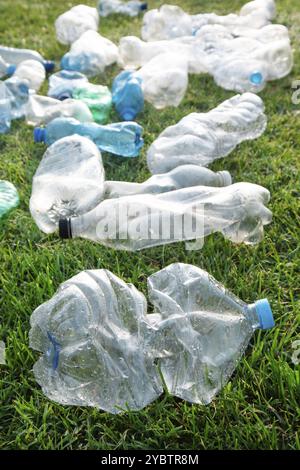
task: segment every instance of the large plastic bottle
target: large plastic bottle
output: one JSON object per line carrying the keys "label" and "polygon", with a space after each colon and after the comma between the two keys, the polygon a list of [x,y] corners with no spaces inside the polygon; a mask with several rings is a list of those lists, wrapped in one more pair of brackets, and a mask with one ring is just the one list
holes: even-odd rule
{"label": "large plastic bottle", "polygon": [[195,266],[178,263],[174,263],[149,277],[148,282],[149,299],[153,304],[157,313],[148,317],[155,331],[151,339],[155,341],[153,355],[159,358],[160,369],[169,393],[193,403],[208,404],[227,382],[257,329],[269,329],[275,326],[271,308],[267,299],[262,299],[251,304],[247,304],[235,296],[205,271]]}
{"label": "large plastic bottle", "polygon": [[75,71],[62,70],[58,72],[53,74],[49,78],[49,83],[48,96],[61,100],[72,98],[74,88],[82,87],[89,83],[87,77],[83,74],[79,72]]}
{"label": "large plastic bottle", "polygon": [[4,180],[0,180],[0,219],[9,212],[13,209],[18,206],[19,202],[19,196],[16,188],[13,184],[9,182]]}
{"label": "large plastic bottle", "polygon": [[233,97],[223,102],[219,106],[207,113],[192,113],[183,118],[176,124],[165,129],[149,148],[147,152],[147,163],[152,174],[164,173],[182,164],[197,164],[201,166],[206,166],[216,159],[226,157],[241,141],[254,139],[262,135],[266,127],[266,117],[264,113],[264,104],[260,97],[251,93],[245,93]]}
{"label": "large plastic bottle", "polygon": [[79,100],[71,99],[67,99],[63,101],[58,100],[46,96],[36,95],[31,95],[25,109],[25,117],[28,124],[33,126],[46,125],[54,119],[60,117],[71,117],[83,123],[94,121],[93,116],[86,103]]}
{"label": "large plastic bottle", "polygon": [[138,75],[128,71],[123,71],[114,79],[112,89],[112,99],[117,112],[123,120],[130,121],[134,120],[139,113],[143,111],[144,105],[144,94],[142,88],[142,79]]}
{"label": "large plastic bottle", "polygon": [[206,235],[215,232],[220,232],[227,238],[236,243],[256,244],[263,239],[263,226],[270,223],[272,214],[264,205],[269,201],[270,195],[266,189],[260,186],[248,183],[237,183],[230,186],[219,188],[201,186],[191,187],[156,195],[149,194],[137,195],[105,200],[89,212],[80,216],[60,220],[59,224],[60,236],[64,238],[75,238],[79,237],[91,240],[113,248],[134,251],[178,241],[203,240]]}
{"label": "large plastic bottle", "polygon": [[[4,61],[9,64],[17,66],[22,62],[26,60],[36,60],[44,65],[47,72],[52,72],[56,64],[52,61],[48,61],[43,58],[38,52],[32,50],[26,49],[21,49],[8,47],[4,46],[0,46],[0,55]],[[13,73],[13,69],[11,69],[11,73]]]}
{"label": "large plastic bottle", "polygon": [[35,310],[31,316],[30,347],[40,352],[41,356],[33,367],[35,378],[48,398],[62,404],[96,407],[115,414],[123,411],[141,409],[163,394],[163,382],[171,394],[193,403],[208,404],[226,383],[244,352],[256,329],[271,329],[275,325],[268,299],[261,299],[252,304],[247,304],[236,297],[206,272],[192,265],[176,263],[148,277],[149,296],[157,313],[147,315],[147,303],[144,295],[131,284],[127,284],[109,271],[103,269],[83,271],[62,284],[54,296]]}
{"label": "large plastic bottle", "polygon": [[167,39],[172,39],[177,37],[193,35],[193,25],[191,16],[184,12],[180,7],[173,5],[168,5],[166,4],[157,9],[150,10],[146,12],[143,18],[143,23],[141,33],[142,39],[146,41],[153,41]]}
{"label": "large plastic bottle", "polygon": [[23,80],[27,80],[30,91],[34,93],[38,92],[42,85],[46,77],[46,73],[45,69],[41,63],[35,60],[25,60],[18,65],[13,75],[12,76]]}
{"label": "large plastic bottle", "polygon": [[128,0],[130,1],[122,0],[99,0],[98,4],[98,8],[100,16],[105,17],[109,16],[111,14],[122,14],[127,15],[132,17],[136,16],[147,9],[147,2],[142,1],[138,0]]}
{"label": "large plastic bottle", "polygon": [[63,217],[77,216],[94,208],[102,199],[104,191],[104,171],[101,154],[95,144],[89,139],[77,135],[61,138],[47,149],[33,178],[32,191],[30,202],[30,211],[39,228],[46,233],[51,233],[57,229],[59,219]]}
{"label": "large plastic bottle", "polygon": [[143,145],[142,133],[143,129],[136,122],[116,123],[105,125],[99,125],[95,123],[81,123],[73,118],[57,118],[52,121],[44,128],[34,128],[34,136],[35,142],[45,142],[48,146],[61,138],[70,135],[76,134],[88,137],[97,145],[100,150],[108,152],[125,157],[137,157]]}
{"label": "large plastic bottle", "polygon": [[73,7],[69,10],[62,14],[56,19],[55,23],[56,35],[59,42],[63,44],[71,44],[81,36],[85,32],[89,30],[97,31],[99,23],[99,17],[97,9],[84,5],[80,4]]}
{"label": "large plastic bottle", "polygon": [[88,83],[78,88],[74,88],[72,94],[73,98],[81,101],[85,103],[89,108],[93,116],[94,121],[100,124],[104,124],[108,123],[112,106],[112,94],[107,86],[100,85],[96,85]]}
{"label": "large plastic bottle", "polygon": [[89,30],[82,34],[79,39],[72,43],[70,51],[63,56],[61,60],[61,68],[69,70],[82,72],[88,76],[94,76],[103,73],[106,67],[118,61],[118,47],[112,42],[95,31]]}

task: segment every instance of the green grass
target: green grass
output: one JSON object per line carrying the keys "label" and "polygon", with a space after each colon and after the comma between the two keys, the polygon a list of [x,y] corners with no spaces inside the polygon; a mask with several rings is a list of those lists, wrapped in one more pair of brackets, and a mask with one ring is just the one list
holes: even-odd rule
{"label": "green grass", "polygon": [[[135,253],[118,252],[87,241],[62,242],[57,236],[46,236],[40,232],[31,218],[28,209],[32,177],[45,150],[43,145],[33,145],[32,130],[22,122],[14,122],[11,133],[0,137],[0,178],[12,181],[20,192],[21,204],[0,226],[0,336],[7,344],[7,365],[0,368],[0,448],[7,449],[300,449],[299,419],[300,415],[300,369],[291,362],[292,342],[300,338],[299,279],[300,270],[299,243],[299,159],[300,127],[297,106],[292,105],[292,81],[300,78],[299,56],[300,42],[300,16],[297,0],[279,0],[277,21],[290,27],[295,53],[295,68],[290,77],[269,84],[261,95],[265,102],[269,128],[260,139],[240,145],[230,156],[215,163],[211,168],[215,170],[228,169],[236,180],[261,184],[269,189],[272,196],[270,207],[274,215],[273,223],[266,228],[264,241],[255,247],[234,245],[216,233],[208,237],[202,251],[187,252],[181,243]],[[146,293],[146,277],[176,260],[203,267],[247,303],[266,296],[270,300],[276,320],[276,328],[268,332],[258,332],[231,380],[209,406],[191,405],[178,399],[165,395],[142,411],[115,416],[90,408],[61,406],[49,401],[43,394],[32,375],[32,367],[38,356],[28,345],[29,318],[33,310],[53,295],[60,283],[84,269],[107,268]],[[0,43],[36,49],[48,58],[58,60],[67,49],[57,43],[53,27],[55,18],[69,7],[80,2],[55,0],[0,0]],[[104,155],[107,178],[142,182],[148,175],[145,156],[146,148],[164,128],[192,111],[207,111],[232,95],[216,86],[210,76],[190,76],[188,92],[178,109],[168,108],[158,113],[148,104],[140,120],[145,130],[145,147],[140,158],[133,160]],[[222,14],[237,10],[243,5],[244,0],[171,0],[190,12],[215,11]],[[101,33],[116,42],[122,35],[139,34],[141,20],[113,16],[101,21]],[[114,66],[97,82],[110,85],[118,69]],[[162,2],[149,0],[150,8]]]}

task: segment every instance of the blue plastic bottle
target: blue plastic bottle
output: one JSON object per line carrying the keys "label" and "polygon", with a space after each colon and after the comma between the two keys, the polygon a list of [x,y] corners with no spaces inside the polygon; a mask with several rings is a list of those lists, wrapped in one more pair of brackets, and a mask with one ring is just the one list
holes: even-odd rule
{"label": "blue plastic bottle", "polygon": [[44,128],[34,128],[34,142],[44,142],[48,145],[50,145],[59,139],[66,136],[76,134],[90,138],[98,147],[101,151],[105,151],[125,157],[134,157],[138,156],[139,152],[143,145],[142,133],[143,129],[136,122],[116,123],[105,125],[101,125],[94,123],[81,123],[73,118],[57,118],[52,121]]}
{"label": "blue plastic bottle", "polygon": [[122,119],[126,121],[130,121],[134,120],[139,113],[143,110],[144,106],[144,97],[141,85],[143,80],[130,71],[123,71],[115,78],[113,83],[112,90],[112,94],[113,102],[118,113]]}

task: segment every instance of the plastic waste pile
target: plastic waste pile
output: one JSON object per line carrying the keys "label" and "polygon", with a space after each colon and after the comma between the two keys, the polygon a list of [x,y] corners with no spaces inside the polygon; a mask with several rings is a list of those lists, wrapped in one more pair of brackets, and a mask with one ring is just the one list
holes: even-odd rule
{"label": "plastic waste pile", "polygon": [[147,3],[139,0],[128,0],[130,1],[122,0],[99,0],[98,5],[98,10],[100,16],[106,17],[112,14],[122,14],[127,15],[131,17],[135,17],[136,16],[147,9]]}
{"label": "plastic waste pile", "polygon": [[62,284],[53,298],[36,309],[31,316],[30,347],[42,353],[33,370],[37,381],[48,398],[56,402],[70,405],[93,406],[115,414],[123,411],[142,409],[163,394],[163,380],[168,393],[193,403],[208,404],[227,382],[257,329],[268,329],[274,326],[273,315],[267,299],[258,300],[252,304],[246,304],[228,291],[206,272],[192,265],[175,263],[149,277],[148,282],[149,299],[155,307],[155,313],[147,315],[147,300],[132,284],[127,284],[109,271],[104,269],[83,271]]}

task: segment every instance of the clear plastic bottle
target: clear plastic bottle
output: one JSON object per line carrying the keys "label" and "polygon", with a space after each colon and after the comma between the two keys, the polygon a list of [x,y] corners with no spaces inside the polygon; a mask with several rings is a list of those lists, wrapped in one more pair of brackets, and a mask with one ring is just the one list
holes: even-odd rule
{"label": "clear plastic bottle", "polygon": [[90,122],[94,122],[93,116],[87,105],[83,102],[75,99],[67,99],[63,101],[58,100],[46,96],[36,95],[31,95],[26,106],[25,116],[27,124],[34,126],[41,125],[46,125],[54,119],[60,117],[71,117],[82,123]]}
{"label": "clear plastic bottle", "polygon": [[[47,72],[52,72],[56,64],[52,61],[48,61],[43,58],[38,52],[32,50],[26,49],[21,49],[8,47],[4,46],[0,46],[0,55],[5,62],[12,65],[17,66],[22,62],[26,60],[36,60],[44,65]],[[14,69],[11,69],[11,73],[13,73]]]}
{"label": "clear plastic bottle", "polygon": [[179,6],[165,4],[158,9],[149,10],[143,17],[143,23],[141,33],[142,39],[146,41],[152,41],[168,39],[172,39],[177,37],[193,35],[193,25],[191,15],[186,14]]}
{"label": "clear plastic bottle", "polygon": [[247,304],[238,298],[226,289],[208,273],[198,267],[186,264],[174,263],[149,277],[148,282],[149,298],[158,313],[148,316],[156,334],[152,336],[153,355],[159,358],[160,369],[169,393],[193,403],[208,404],[227,382],[257,329],[269,329],[275,326],[271,308],[267,299],[261,299],[252,304]]}
{"label": "clear plastic bottle", "polygon": [[46,77],[46,73],[45,69],[41,63],[35,60],[25,60],[18,65],[12,77],[17,77],[22,80],[27,80],[30,92],[34,93],[38,92],[42,85]]}
{"label": "clear plastic bottle", "polygon": [[36,309],[31,316],[30,347],[43,353],[33,368],[35,378],[48,398],[56,402],[70,405],[93,406],[112,413],[119,413],[124,410],[137,410],[144,407],[160,396],[163,391],[160,376],[146,343],[149,334],[147,330],[151,328],[148,322],[146,298],[131,284],[127,284],[109,271],[101,269],[81,272],[61,285],[54,297]]}
{"label": "clear plastic bottle", "polygon": [[89,83],[87,77],[83,74],[79,72],[75,71],[62,70],[52,75],[49,78],[49,83],[48,96],[57,99],[62,100],[73,97],[73,90],[84,86]]}
{"label": "clear plastic bottle", "polygon": [[86,5],[81,4],[73,7],[58,17],[55,22],[56,36],[59,42],[66,45],[71,44],[75,41],[80,38],[83,33],[89,30],[97,31],[99,23],[99,17],[97,9]]}
{"label": "clear plastic bottle", "polygon": [[65,238],[75,238],[79,237],[91,240],[113,248],[134,251],[155,246],[167,244],[179,241],[199,240],[214,232],[220,232],[227,238],[236,243],[256,244],[263,239],[263,227],[271,222],[272,214],[264,205],[269,201],[270,195],[266,189],[260,186],[248,183],[237,183],[230,186],[219,188],[200,186],[181,189],[157,195],[149,194],[129,196],[105,200],[89,212],[80,216],[59,220],[60,237]]}
{"label": "clear plastic bottle", "polygon": [[29,98],[29,92],[30,92],[27,80],[13,76],[0,83],[0,133],[5,133],[9,131],[12,119],[16,119],[24,116],[25,108],[27,102]]}
{"label": "clear plastic bottle", "polygon": [[2,134],[7,133],[10,129],[12,116],[11,113],[11,95],[8,91],[6,85],[5,87],[5,83],[0,81],[0,134]]}
{"label": "clear plastic bottle", "polygon": [[176,124],[165,129],[149,148],[147,152],[147,163],[152,174],[164,173],[182,164],[197,164],[201,166],[208,166],[213,160],[227,156],[241,141],[254,139],[262,135],[266,127],[266,119],[263,102],[257,95],[250,93],[245,93],[233,97],[223,102],[219,106],[207,113],[192,113],[183,118]]}
{"label": "clear plastic bottle", "polygon": [[64,55],[61,60],[61,68],[63,69],[82,72],[88,76],[94,76],[103,73],[107,67],[118,61],[118,47],[111,41],[100,35],[96,31],[90,30],[82,34],[79,39],[72,44],[69,52]]}
{"label": "clear plastic bottle", "polygon": [[116,110],[122,119],[127,121],[131,121],[135,119],[139,113],[143,111],[144,107],[144,96],[142,88],[142,79],[135,74],[129,71],[122,71],[114,80],[112,90],[112,97]]}
{"label": "clear plastic bottle", "polygon": [[122,14],[134,17],[147,9],[147,2],[142,1],[138,0],[128,0],[130,1],[122,0],[99,0],[98,4],[98,8],[100,16],[105,17],[109,16],[111,14]]}
{"label": "clear plastic bottle", "polygon": [[134,122],[115,123],[106,125],[101,125],[94,123],[81,123],[73,118],[57,118],[52,121],[44,128],[34,128],[34,136],[35,142],[45,142],[48,146],[61,138],[70,135],[76,134],[88,137],[97,145],[100,150],[108,152],[125,157],[137,157],[143,144],[142,134],[143,128]]}
{"label": "clear plastic bottle", "polygon": [[107,86],[100,85],[96,85],[88,83],[83,86],[78,88],[73,89],[72,95],[74,99],[80,100],[86,104],[89,108],[93,116],[94,121],[100,124],[104,124],[108,123],[112,106],[112,94]]}
{"label": "clear plastic bottle", "polygon": [[2,59],[1,55],[0,58],[0,78],[2,78],[8,75],[11,75],[15,70],[15,66],[12,66],[10,65]]}
{"label": "clear plastic bottle", "polygon": [[9,182],[4,180],[0,180],[0,219],[9,212],[13,209],[17,207],[19,203],[19,196],[16,188],[13,184]]}
{"label": "clear plastic bottle", "polygon": [[102,199],[104,191],[104,181],[105,177],[101,154],[95,144],[89,139],[77,135],[61,138],[47,149],[33,178],[32,191],[30,202],[30,208],[31,214],[40,229],[46,233],[53,233],[57,228],[59,218],[80,215],[94,208]]}

